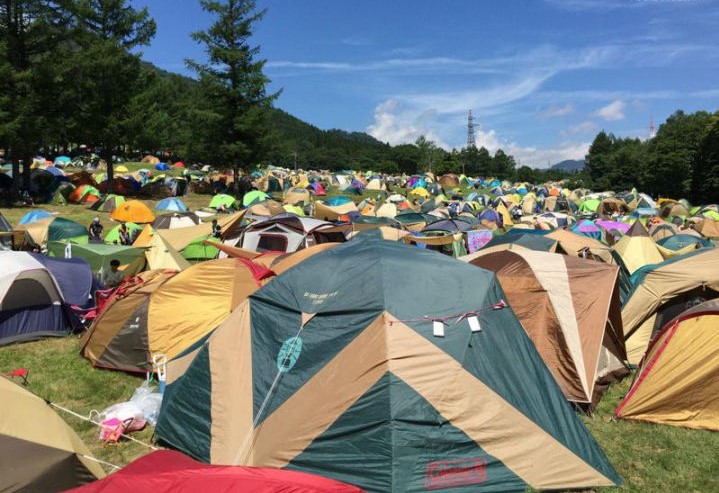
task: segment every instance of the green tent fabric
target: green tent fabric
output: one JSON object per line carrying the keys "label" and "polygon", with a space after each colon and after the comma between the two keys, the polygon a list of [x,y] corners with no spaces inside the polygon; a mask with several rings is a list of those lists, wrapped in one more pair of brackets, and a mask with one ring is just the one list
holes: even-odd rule
{"label": "green tent fabric", "polygon": [[621,481],[601,450],[566,400],[512,310],[503,303],[504,294],[494,274],[437,254],[398,243],[364,238],[321,252],[291,268],[254,293],[202,343],[168,365],[168,383],[155,433],[162,442],[209,463],[276,467],[316,473],[363,487],[366,491],[419,492],[435,489],[450,491],[524,491],[528,486],[539,489],[576,489],[616,485]]}
{"label": "green tent fabric", "polygon": [[243,196],[242,205],[246,207],[271,199],[269,195],[259,190],[253,190],[248,192]]}
{"label": "green tent fabric", "polygon": [[213,208],[217,208],[223,206],[229,208],[234,206],[237,200],[232,196],[225,194],[218,194],[213,197],[210,202],[209,207]]}
{"label": "green tent fabric", "polygon": [[[104,237],[104,242],[110,244],[114,243],[119,244],[120,240],[119,230],[121,225],[117,225],[107,232],[107,233]],[[127,227],[131,237],[132,238],[135,234],[141,232],[145,225],[140,225],[132,222],[128,222],[124,223]]]}
{"label": "green tent fabric", "polygon": [[120,261],[121,265],[129,265],[131,270],[124,271],[129,275],[134,275],[142,270],[144,266],[144,249],[129,246],[113,245],[97,243],[82,244],[84,245],[54,241],[50,241],[48,244],[48,251],[50,256],[61,258],[66,258],[69,254],[71,258],[82,258],[90,264],[92,271],[97,273],[102,269],[109,270],[111,260],[116,259]]}
{"label": "green tent fabric", "polygon": [[60,190],[57,190],[54,194],[52,199],[49,204],[56,205],[63,205],[61,206],[67,205],[67,201]]}
{"label": "green tent fabric", "polygon": [[595,199],[589,199],[584,201],[581,205],[579,209],[580,212],[586,212],[595,213],[599,207],[602,201]]}
{"label": "green tent fabric", "polygon": [[84,226],[74,221],[60,217],[56,217],[50,224],[48,230],[48,241],[71,241],[77,243],[88,243],[88,231]]}
{"label": "green tent fabric", "polygon": [[191,242],[183,249],[181,253],[184,258],[189,261],[203,261],[217,258],[220,250],[211,245],[204,243],[204,240],[211,240],[214,238],[210,235],[206,236],[203,236],[196,239]]}
{"label": "green tent fabric", "polygon": [[90,209],[99,211],[100,212],[112,212],[119,207],[125,202],[125,198],[123,196],[111,194],[106,197],[96,202],[91,205]]}

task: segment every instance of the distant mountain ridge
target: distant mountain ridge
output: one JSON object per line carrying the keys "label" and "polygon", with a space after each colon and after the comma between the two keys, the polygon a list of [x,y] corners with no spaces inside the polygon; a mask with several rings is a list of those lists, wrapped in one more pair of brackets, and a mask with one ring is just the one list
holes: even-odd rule
{"label": "distant mountain ridge", "polygon": [[565,160],[555,164],[550,169],[556,169],[569,172],[582,170],[585,166],[585,160],[581,159],[582,160]]}

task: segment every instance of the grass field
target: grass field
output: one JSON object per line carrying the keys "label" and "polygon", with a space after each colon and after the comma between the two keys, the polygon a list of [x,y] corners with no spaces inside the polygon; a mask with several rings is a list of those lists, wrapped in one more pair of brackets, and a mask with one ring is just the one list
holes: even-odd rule
{"label": "grass field", "polygon": [[[660,492],[704,492],[719,491],[719,433],[628,421],[614,421],[612,412],[628,390],[630,378],[612,386],[593,416],[583,418],[624,481],[624,487],[601,491]],[[79,355],[79,340],[74,337],[58,338],[0,348],[0,373],[5,373],[17,368],[29,368],[30,389],[45,398],[86,416],[92,410],[101,410],[112,404],[129,399],[134,389],[142,383],[143,379],[118,372],[96,369]],[[61,413],[62,417],[77,431],[98,458],[120,466],[148,452],[147,448],[125,440],[116,446],[103,446],[99,440],[97,428],[77,418]],[[70,205],[55,207],[42,206],[43,209],[59,212],[62,216],[87,224],[96,213],[81,206]],[[208,205],[210,196],[190,196],[183,199],[192,210]],[[30,208],[0,209],[12,223],[16,223]],[[147,429],[133,435],[148,443],[152,437],[152,429]],[[101,214],[104,223],[109,222],[108,214]],[[148,205],[154,208],[154,202],[149,200]]]}

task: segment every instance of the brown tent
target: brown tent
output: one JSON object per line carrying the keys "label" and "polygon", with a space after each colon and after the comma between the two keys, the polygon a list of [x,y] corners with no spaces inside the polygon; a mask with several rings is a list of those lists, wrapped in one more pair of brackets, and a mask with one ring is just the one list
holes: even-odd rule
{"label": "brown tent", "polygon": [[439,184],[443,187],[460,187],[460,181],[459,177],[455,174],[450,173],[444,175],[439,178]]}
{"label": "brown tent", "polygon": [[88,448],[62,418],[58,416],[46,401],[20,386],[0,376],[0,457],[0,492],[44,492],[64,490],[88,483],[105,476],[104,471],[92,456]]}
{"label": "brown tent", "polygon": [[475,258],[469,263],[495,272],[507,297],[508,302],[522,323],[568,400],[590,407],[596,405],[609,382],[628,373],[623,363],[626,358],[619,305],[618,267],[584,259],[557,254],[522,249],[501,251]]}

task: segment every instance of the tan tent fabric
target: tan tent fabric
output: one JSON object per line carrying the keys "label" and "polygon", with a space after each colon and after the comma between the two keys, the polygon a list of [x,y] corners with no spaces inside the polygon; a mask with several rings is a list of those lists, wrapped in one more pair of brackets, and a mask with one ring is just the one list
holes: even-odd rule
{"label": "tan tent fabric", "polygon": [[152,295],[148,311],[148,344],[152,354],[159,352],[171,359],[215,328],[226,319],[234,308],[268,280],[255,280],[249,269],[240,260],[228,258],[208,261],[197,264],[185,270],[166,283]]}
{"label": "tan tent fabric", "polygon": [[354,202],[350,202],[337,206],[329,206],[319,201],[315,201],[315,209],[314,218],[330,221],[336,221],[342,215],[348,214],[351,212],[358,212],[358,208]]}
{"label": "tan tent fabric", "polygon": [[54,216],[44,218],[22,225],[18,225],[16,229],[27,232],[36,244],[42,244],[47,243],[49,227],[51,222],[56,218]]}
{"label": "tan tent fabric", "polygon": [[719,301],[713,300],[694,307],[666,326],[653,342],[642,365],[637,372],[637,377],[625,399],[615,410],[617,417],[684,427],[719,431],[719,358]]}
{"label": "tan tent fabric", "polygon": [[160,234],[154,234],[145,252],[145,256],[147,260],[148,268],[152,270],[157,269],[168,269],[181,271],[189,267],[189,262],[176,250],[165,241]]}
{"label": "tan tent fabric", "polygon": [[716,221],[710,218],[705,218],[702,220],[693,227],[698,232],[704,237],[708,239],[719,239],[719,228]]}
{"label": "tan tent fabric", "polygon": [[560,249],[569,256],[578,257],[593,257],[601,260],[609,264],[615,263],[611,254],[612,248],[592,238],[574,233],[570,231],[561,229],[557,229],[547,234],[546,237],[556,240]]}
{"label": "tan tent fabric", "polygon": [[597,404],[605,387],[595,385],[599,379],[604,383],[626,373],[623,362],[626,358],[619,309],[618,280],[618,268],[598,262],[557,254],[522,249],[498,252],[476,258],[469,263],[496,273],[510,304],[567,398],[572,401],[585,404]]}
{"label": "tan tent fabric", "polygon": [[0,399],[3,403],[0,412],[0,491],[57,491],[75,487],[105,476],[103,469],[93,458],[88,448],[77,435],[57,413],[41,398],[4,377],[0,377]]}
{"label": "tan tent fabric", "polygon": [[674,261],[649,272],[644,279],[636,288],[621,310],[629,363],[638,365],[647,348],[653,333],[657,311],[666,303],[674,298],[697,288],[719,291],[719,249],[714,248],[699,252],[683,259]]}
{"label": "tan tent fabric", "polygon": [[[189,227],[161,230],[158,232],[166,242],[177,251],[180,252],[193,241],[201,237],[212,235],[212,222],[208,222]],[[230,215],[218,217],[218,224],[222,229],[227,225],[235,222],[244,215],[244,211]]]}
{"label": "tan tent fabric", "polygon": [[428,245],[434,246],[445,245],[451,244],[456,241],[461,241],[463,238],[463,233],[457,233],[440,236],[417,236],[407,235],[402,238],[407,243],[422,243]]}
{"label": "tan tent fabric", "polygon": [[308,190],[295,187],[290,189],[284,194],[283,201],[284,204],[296,205],[300,203],[304,203],[306,205],[311,203],[311,195]]}
{"label": "tan tent fabric", "polygon": [[661,254],[654,241],[648,236],[627,236],[621,238],[614,246],[615,250],[620,256],[630,274],[632,274],[637,270],[646,265],[663,262],[664,258]]}

